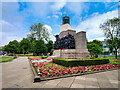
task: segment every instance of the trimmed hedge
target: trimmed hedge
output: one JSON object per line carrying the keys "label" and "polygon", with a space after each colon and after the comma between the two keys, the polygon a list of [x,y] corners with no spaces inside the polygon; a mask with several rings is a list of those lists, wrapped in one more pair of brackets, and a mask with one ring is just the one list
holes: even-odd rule
{"label": "trimmed hedge", "polygon": [[42,59],[44,59],[48,57],[49,56],[41,56]]}
{"label": "trimmed hedge", "polygon": [[102,58],[90,59],[80,59],[70,60],[58,58],[54,58],[53,61],[53,63],[59,64],[67,67],[71,66],[69,67],[78,66],[85,66],[98,65],[105,64],[109,63],[109,59],[104,58],[100,59]]}

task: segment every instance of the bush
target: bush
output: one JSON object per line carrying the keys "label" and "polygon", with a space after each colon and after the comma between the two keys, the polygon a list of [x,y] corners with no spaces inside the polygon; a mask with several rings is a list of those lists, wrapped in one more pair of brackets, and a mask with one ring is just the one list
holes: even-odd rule
{"label": "bush", "polygon": [[13,53],[9,53],[8,56],[13,56]]}
{"label": "bush", "polygon": [[96,53],[95,58],[98,58],[98,55]]}
{"label": "bush", "polygon": [[90,57],[90,59],[94,59],[94,57]]}
{"label": "bush", "polygon": [[119,65],[120,63],[119,61],[113,61],[115,62],[110,62],[110,64],[117,65]]}
{"label": "bush", "polygon": [[100,58],[94,59],[80,59],[70,60],[57,58],[54,58],[53,61],[54,63],[58,64],[69,67],[70,65],[70,67],[77,66],[87,66],[96,65],[105,64],[109,63],[109,59],[103,59],[105,58],[101,59]]}
{"label": "bush", "polygon": [[49,56],[41,56],[42,59],[44,59],[48,57]]}
{"label": "bush", "polygon": [[53,54],[54,50],[55,49],[51,49],[50,54],[51,56]]}

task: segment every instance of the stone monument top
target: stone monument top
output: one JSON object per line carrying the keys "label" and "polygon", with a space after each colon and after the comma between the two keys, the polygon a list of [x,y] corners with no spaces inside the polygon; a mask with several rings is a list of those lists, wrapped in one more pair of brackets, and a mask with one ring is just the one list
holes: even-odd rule
{"label": "stone monument top", "polygon": [[60,32],[65,31],[73,29],[72,28],[70,24],[70,17],[68,16],[67,15],[65,11],[65,16],[62,17],[62,25],[60,25]]}

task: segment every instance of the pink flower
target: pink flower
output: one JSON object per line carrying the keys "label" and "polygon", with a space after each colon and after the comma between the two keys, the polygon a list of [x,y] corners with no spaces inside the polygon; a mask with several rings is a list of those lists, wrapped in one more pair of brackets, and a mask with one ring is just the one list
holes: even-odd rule
{"label": "pink flower", "polygon": [[87,68],[87,71],[89,71],[89,68]]}

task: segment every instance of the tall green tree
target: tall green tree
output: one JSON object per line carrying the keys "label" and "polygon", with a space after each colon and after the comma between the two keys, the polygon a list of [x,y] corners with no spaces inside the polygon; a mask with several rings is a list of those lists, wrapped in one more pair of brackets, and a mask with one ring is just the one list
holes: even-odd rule
{"label": "tall green tree", "polygon": [[31,47],[30,48],[30,43],[28,39],[27,38],[23,38],[20,43],[20,51],[24,54],[28,53]]}
{"label": "tall green tree", "polygon": [[18,53],[19,49],[19,44],[15,39],[14,41],[10,41],[9,44],[4,46],[3,51],[6,51],[8,53]]}
{"label": "tall green tree", "polygon": [[98,55],[102,53],[103,49],[103,47],[102,49],[103,45],[102,42],[97,40],[94,40],[90,42],[87,42],[87,46],[88,50],[90,53],[91,57],[98,57]]}
{"label": "tall green tree", "polygon": [[33,51],[34,55],[40,56],[38,55],[46,54],[48,51],[48,49],[43,40],[36,40],[33,45]]}
{"label": "tall green tree", "polygon": [[49,40],[47,44],[48,51],[50,54],[51,48],[52,50],[54,45],[52,40]]}
{"label": "tall green tree", "polygon": [[30,26],[30,32],[32,32],[28,35],[29,39],[31,37],[36,39],[37,40],[44,40],[48,41],[49,39],[49,33],[47,29],[44,25],[40,23],[36,23],[36,24]]}
{"label": "tall green tree", "polygon": [[107,21],[102,24],[100,24],[100,27],[102,31],[103,31],[105,36],[106,36],[106,40],[111,51],[114,47],[115,51],[115,57],[117,60],[117,51],[120,47],[120,27],[119,29],[120,25],[120,19],[115,17],[115,18],[107,20]]}
{"label": "tall green tree", "polygon": [[97,40],[93,40],[92,43],[94,43],[98,45],[102,48],[103,47],[103,43],[101,41]]}

